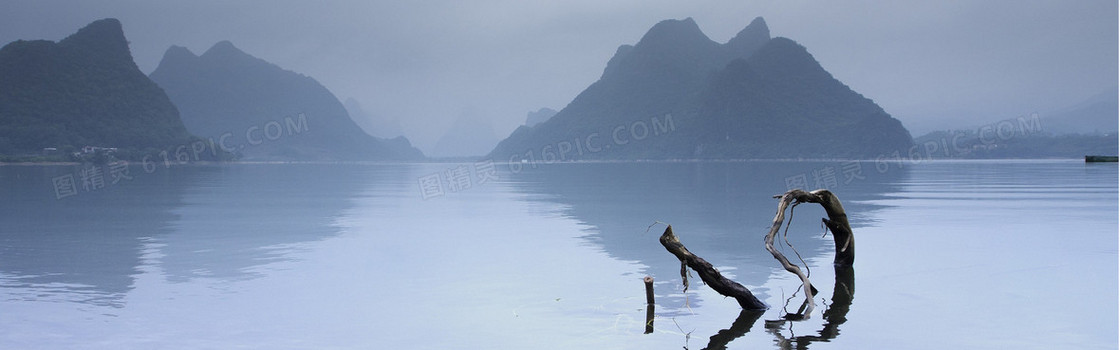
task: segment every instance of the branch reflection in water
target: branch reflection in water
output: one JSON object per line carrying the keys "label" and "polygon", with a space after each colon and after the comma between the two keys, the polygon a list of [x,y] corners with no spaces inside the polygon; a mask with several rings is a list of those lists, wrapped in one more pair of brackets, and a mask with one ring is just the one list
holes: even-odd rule
{"label": "branch reflection in water", "polygon": [[[847,315],[850,310],[855,291],[854,270],[852,266],[834,266],[836,278],[830,305],[824,310],[823,315],[826,322],[821,330],[815,335],[809,335],[793,336],[792,327],[796,321],[807,319],[808,315],[798,314],[788,314],[777,320],[766,320],[765,325],[767,332],[775,336],[776,344],[782,349],[807,349],[812,342],[826,342],[838,337],[840,333],[839,326],[847,321]],[[787,329],[791,331],[789,338],[781,332]]]}
{"label": "branch reflection in water", "polygon": [[[766,331],[775,337],[775,343],[781,349],[807,349],[812,342],[827,342],[838,337],[840,333],[839,327],[847,321],[847,316],[854,298],[855,289],[854,270],[852,266],[833,266],[836,277],[830,303],[823,312],[824,323],[822,328],[813,335],[794,335],[792,329],[794,324],[810,319],[809,315],[803,314],[806,308],[802,307],[797,313],[787,314],[776,320],[768,320],[763,323]],[[742,310],[738,316],[727,329],[723,329],[711,336],[705,349],[711,350],[724,349],[733,341],[747,334],[758,320],[764,314],[766,310]],[[646,334],[653,333],[654,309],[653,305],[649,305],[647,309],[646,322]],[[686,350],[690,334],[686,334]],[[789,335],[783,334],[784,330],[789,330]]]}

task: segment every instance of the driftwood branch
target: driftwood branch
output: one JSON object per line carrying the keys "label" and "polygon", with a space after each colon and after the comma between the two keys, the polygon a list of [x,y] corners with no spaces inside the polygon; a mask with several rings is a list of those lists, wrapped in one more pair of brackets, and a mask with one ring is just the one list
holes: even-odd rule
{"label": "driftwood branch", "polygon": [[697,272],[703,282],[722,295],[735,298],[743,309],[752,310],[764,310],[768,307],[746,288],[738,283],[726,278],[707,261],[692,253],[684,246],[673,232],[670,224],[659,239],[662,245],[682,262],[682,274],[684,265]]}
{"label": "driftwood branch", "polygon": [[[787,315],[787,318],[806,318],[812,313],[814,306],[813,299],[817,291],[799,265],[791,263],[774,245],[774,241],[784,222],[786,209],[800,203],[818,203],[824,208],[828,217],[821,220],[833,234],[836,245],[836,256],[833,263],[838,268],[851,266],[854,261],[854,238],[845,212],[838,198],[828,190],[821,189],[810,192],[794,189],[774,198],[781,198],[773,223],[765,239],[765,247],[781,264],[788,271],[797,275],[802,282],[805,293],[805,304],[796,315]],[[768,307],[740,284],[724,277],[707,261],[688,251],[673,232],[672,225],[668,225],[659,240],[664,247],[681,261],[681,275],[686,292],[688,287],[687,269],[690,268],[698,273],[703,282],[722,295],[735,298],[744,310],[763,310]]]}
{"label": "driftwood branch", "polygon": [[[781,202],[792,200],[801,203],[816,203],[822,205],[828,217],[821,220],[833,235],[836,248],[836,254],[834,260],[834,265],[845,266],[850,266],[854,264],[855,250],[854,237],[845,211],[839,199],[831,191],[820,189],[810,192],[796,189],[774,198],[782,198]],[[784,209],[784,205],[780,202],[778,207]]]}
{"label": "driftwood branch", "polygon": [[806,274],[801,269],[799,266],[792,263],[778,250],[774,247],[774,241],[781,227],[785,222],[785,216],[786,208],[793,202],[796,195],[804,191],[796,190],[788,192],[781,196],[781,201],[779,202],[777,212],[769,232],[765,238],[765,246],[767,251],[771,253],[774,258],[780,262],[784,269],[798,276],[802,283],[806,298],[807,310],[806,314],[811,314],[814,305],[813,303],[814,289]]}
{"label": "driftwood branch", "polygon": [[828,190],[821,189],[809,192],[798,189],[794,189],[774,198],[780,198],[775,218],[765,240],[766,249],[777,259],[786,270],[797,275],[802,282],[805,293],[806,308],[798,314],[806,317],[811,314],[814,306],[813,296],[817,293],[807,276],[798,265],[792,263],[779,251],[774,246],[774,240],[785,220],[785,211],[791,204],[795,205],[799,203],[818,203],[824,208],[828,217],[821,220],[833,234],[836,245],[836,256],[834,260],[834,266],[851,266],[854,261],[854,241],[849,223],[845,212],[838,198]]}

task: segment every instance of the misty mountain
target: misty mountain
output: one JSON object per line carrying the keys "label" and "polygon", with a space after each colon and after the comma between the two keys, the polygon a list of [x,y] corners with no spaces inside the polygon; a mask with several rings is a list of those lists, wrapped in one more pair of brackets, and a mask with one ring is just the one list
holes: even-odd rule
{"label": "misty mountain", "polygon": [[1042,120],[1042,125],[1046,132],[1057,134],[1067,134],[1071,133],[1086,134],[1115,134],[1120,128],[1120,120],[1117,113],[1120,108],[1120,87],[1114,87],[1078,103],[1047,114]]}
{"label": "misty mountain", "polygon": [[536,126],[536,125],[546,121],[558,112],[554,110],[549,108],[542,108],[534,112],[528,112],[524,125],[530,127]]}
{"label": "misty mountain", "polygon": [[399,119],[394,119],[386,118],[367,111],[363,107],[358,101],[353,98],[347,98],[343,103],[352,120],[362,128],[366,133],[379,138],[385,138],[389,139],[399,137],[405,135]]}
{"label": "misty mountain", "polygon": [[180,118],[179,112],[162,89],[141,72],[134,62],[120,23],[117,19],[103,19],[91,23],[74,34],[58,42],[40,40],[11,42],[0,49],[0,154],[36,154],[49,146],[65,151],[90,146],[119,148],[118,157],[137,158],[141,152],[153,152],[178,145],[185,145],[194,141]]}
{"label": "misty mountain", "polygon": [[434,157],[463,157],[484,155],[496,145],[500,139],[494,131],[493,125],[489,118],[469,110],[460,115],[442,137],[438,139],[430,155]]}
{"label": "misty mountain", "polygon": [[998,122],[977,128],[940,131],[931,132],[917,137],[915,141],[917,145],[913,152],[905,152],[900,155],[901,159],[914,159],[920,161],[924,159],[1025,159],[1048,158],[1080,158],[1087,155],[1118,155],[1118,139],[1116,133],[1106,134],[1052,134],[1045,132],[1034,132],[1028,128],[1020,127],[1019,120],[1012,119]]}
{"label": "misty mountain", "polygon": [[423,158],[422,153],[411,146],[407,139],[400,137],[390,140],[378,139],[367,134],[351,119],[342,103],[327,89],[312,78],[287,70],[243,52],[227,40],[216,44],[198,57],[184,47],[172,46],[166,51],[162,60],[150,77],[160,85],[179,108],[187,130],[237,152],[243,159],[266,160],[413,160]]}
{"label": "misty mountain", "polygon": [[1118,155],[1117,123],[1118,89],[1113,87],[1084,101],[1045,115],[1033,114],[955,129],[934,131],[916,137],[917,152],[909,152],[904,157],[915,157],[944,159],[959,158],[1080,158],[1086,155]]}
{"label": "misty mountain", "polygon": [[710,40],[690,17],[683,20],[666,20],[655,25],[634,45],[622,45],[608,62],[601,77],[552,118],[534,127],[521,126],[489,154],[496,159],[515,161],[539,161],[579,159],[734,159],[757,158],[842,158],[871,157],[909,148],[913,142],[907,130],[872,101],[853,91],[826,72],[805,48],[790,39],[771,37],[764,19],[757,18],[725,44]]}

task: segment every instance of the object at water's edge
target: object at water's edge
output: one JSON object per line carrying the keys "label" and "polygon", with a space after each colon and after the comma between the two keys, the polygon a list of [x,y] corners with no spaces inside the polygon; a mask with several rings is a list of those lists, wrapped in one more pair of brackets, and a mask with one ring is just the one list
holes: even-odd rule
{"label": "object at water's edge", "polygon": [[644,286],[645,284],[646,298],[647,304],[651,305],[655,303],[653,288],[653,284],[654,280],[652,277],[647,275],[643,278]]}
{"label": "object at water's edge", "polygon": [[654,312],[655,308],[653,286],[654,281],[652,277],[647,275],[643,279],[645,287],[647,304],[646,312],[645,334],[653,333],[654,329],[653,323],[655,315]]}
{"label": "object at water's edge", "polygon": [[1085,155],[1085,162],[1116,162],[1120,161],[1120,157],[1116,156],[1111,156],[1089,155]]}

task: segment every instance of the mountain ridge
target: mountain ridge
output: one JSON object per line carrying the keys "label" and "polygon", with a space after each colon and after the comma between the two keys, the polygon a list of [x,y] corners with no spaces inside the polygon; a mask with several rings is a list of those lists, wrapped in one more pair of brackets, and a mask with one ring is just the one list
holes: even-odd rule
{"label": "mountain ridge", "polygon": [[[588,146],[587,139],[595,139],[604,144],[591,153],[579,147],[572,157],[584,159],[688,159],[802,158],[874,157],[881,153],[904,152],[914,143],[908,131],[874,102],[854,91],[827,72],[803,46],[788,38],[772,37],[764,19],[757,17],[728,42],[721,44],[708,39],[691,18],[657,22],[635,45],[621,45],[608,62],[600,79],[591,84],[553,117],[533,127],[521,126],[490,152],[489,157],[515,162],[531,158],[540,160],[543,153],[572,148],[576,143]],[[573,160],[559,154],[556,160]]]}
{"label": "mountain ridge", "polygon": [[[201,55],[195,55],[184,48],[172,46],[165,52],[163,61],[149,76],[160,84],[180,108],[187,129],[203,137],[228,140],[228,148],[238,151],[244,159],[274,160],[419,160],[424,156],[405,139],[381,140],[369,135],[352,119],[342,102],[314,78],[288,70],[244,52],[228,41],[219,41]],[[280,125],[274,129],[266,129],[273,125]]]}
{"label": "mountain ridge", "polygon": [[127,159],[138,159],[142,154],[177,145],[184,145],[196,140],[185,128],[176,107],[161,88],[139,70],[133,59],[120,20],[109,18],[95,21],[57,42],[42,40],[11,42],[0,49],[0,99],[0,154],[19,154],[38,153],[50,147],[65,152],[91,146],[119,149],[117,156]]}

